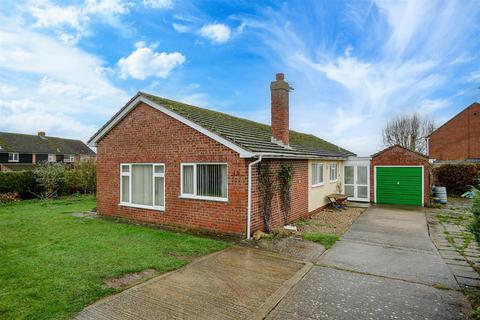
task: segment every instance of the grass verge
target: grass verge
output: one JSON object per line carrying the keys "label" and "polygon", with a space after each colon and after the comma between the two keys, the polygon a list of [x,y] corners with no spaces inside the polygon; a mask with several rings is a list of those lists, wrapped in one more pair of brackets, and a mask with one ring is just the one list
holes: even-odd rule
{"label": "grass verge", "polygon": [[311,233],[306,233],[302,234],[302,237],[306,240],[307,240],[319,243],[325,247],[325,249],[328,249],[332,247],[335,243],[335,242],[339,240],[340,236],[336,234],[327,234],[319,232],[309,232]]}
{"label": "grass verge", "polygon": [[176,269],[190,262],[182,256],[194,256],[207,254],[228,247],[226,243],[210,239],[184,234],[104,220],[73,217],[67,213],[91,210],[97,205],[94,197],[72,197],[48,201],[30,200],[8,205],[0,205],[0,319],[68,319],[88,305],[105,296],[119,291],[118,289],[106,288],[103,284],[104,279],[149,269],[155,269],[162,273]]}

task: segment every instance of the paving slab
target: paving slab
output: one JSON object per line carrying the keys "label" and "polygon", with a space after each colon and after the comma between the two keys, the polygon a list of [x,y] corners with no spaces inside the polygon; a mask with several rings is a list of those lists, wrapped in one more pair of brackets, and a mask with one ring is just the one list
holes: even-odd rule
{"label": "paving slab", "polygon": [[427,253],[416,250],[415,251],[356,242],[341,240],[329,251],[320,259],[321,265],[370,274],[394,278],[431,285],[437,284],[441,284],[453,289],[458,289],[457,284],[450,270],[446,264],[438,254]]}
{"label": "paving slab", "polygon": [[288,299],[284,299],[266,319],[343,319],[348,320],[369,319],[466,319],[469,311],[469,306],[462,294],[453,290],[442,290],[419,284],[338,270],[330,268],[316,266],[302,279],[288,295]]}
{"label": "paving slab", "polygon": [[280,256],[260,250],[249,248],[231,248],[196,261],[178,271],[169,273],[124,291],[116,295],[108,297],[84,309],[76,318],[80,320],[93,319],[100,320],[137,319],[239,319],[262,318],[310,268],[311,264],[284,258]]}

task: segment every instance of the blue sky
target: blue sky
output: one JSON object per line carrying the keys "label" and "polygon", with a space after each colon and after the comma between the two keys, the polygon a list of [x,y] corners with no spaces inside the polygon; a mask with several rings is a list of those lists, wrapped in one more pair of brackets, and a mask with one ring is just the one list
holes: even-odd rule
{"label": "blue sky", "polygon": [[314,134],[365,156],[382,148],[381,129],[387,120],[398,114],[417,111],[441,124],[471,103],[480,99],[480,5],[478,1],[265,1],[89,0],[65,1],[38,0],[24,1],[0,1],[0,130],[28,133],[44,130],[47,134],[86,140],[139,90],[233,114],[266,123],[270,123],[270,101],[269,84],[276,72],[282,72],[295,90],[291,93],[290,120],[292,129]]}

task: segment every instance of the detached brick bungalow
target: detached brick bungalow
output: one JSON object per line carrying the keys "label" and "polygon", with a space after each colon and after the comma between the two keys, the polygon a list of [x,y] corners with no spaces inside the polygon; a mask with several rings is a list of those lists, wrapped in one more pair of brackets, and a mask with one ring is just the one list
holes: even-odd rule
{"label": "detached brick bungalow", "polygon": [[[276,81],[271,82],[271,100],[272,126],[267,125],[139,92],[89,140],[89,145],[97,147],[97,209],[99,214],[127,218],[155,224],[205,230],[215,232],[250,236],[254,231],[264,229],[260,208],[261,195],[259,187],[257,166],[259,162],[269,162],[273,172],[277,172],[282,164],[288,162],[294,166],[290,221],[307,216],[326,205],[325,195],[341,191],[343,163],[352,153],[317,137],[289,130],[289,95],[290,87],[282,74],[276,74]],[[278,191],[272,201],[271,227],[283,225],[280,197]],[[319,126],[324,126],[324,121],[319,118]]]}
{"label": "detached brick bungalow", "polygon": [[437,162],[454,161],[463,161],[480,162],[480,103],[473,103],[433,132],[427,137],[428,147],[428,156]]}

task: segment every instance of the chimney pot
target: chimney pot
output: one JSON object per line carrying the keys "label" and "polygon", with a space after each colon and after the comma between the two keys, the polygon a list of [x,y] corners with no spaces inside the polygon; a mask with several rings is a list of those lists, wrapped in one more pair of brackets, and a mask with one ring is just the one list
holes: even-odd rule
{"label": "chimney pot", "polygon": [[271,90],[271,117],[272,141],[282,146],[289,147],[289,92],[291,89],[288,83],[284,81],[284,73],[276,73],[276,80],[271,82],[270,88]]}

